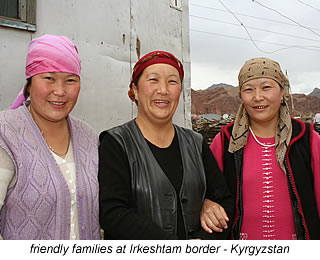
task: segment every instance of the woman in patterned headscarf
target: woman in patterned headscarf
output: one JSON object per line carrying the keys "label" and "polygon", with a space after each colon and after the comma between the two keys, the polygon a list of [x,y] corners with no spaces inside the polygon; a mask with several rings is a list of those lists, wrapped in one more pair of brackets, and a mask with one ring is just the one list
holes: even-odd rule
{"label": "woman in patterned headscarf", "polygon": [[220,134],[216,136],[210,147],[234,195],[235,207],[235,219],[232,225],[232,238],[240,239],[320,239],[320,169],[319,165],[320,147],[320,138],[311,125],[295,119],[290,118],[288,107],[289,89],[289,83],[277,62],[267,58],[254,58],[246,62],[241,69],[238,77],[239,81],[240,96],[242,102],[236,116],[235,122],[223,127]]}
{"label": "woman in patterned headscarf", "polygon": [[85,123],[69,115],[76,103],[80,89],[80,76],[81,66],[77,48],[67,37],[56,35],[45,35],[32,40],[29,46],[25,71],[27,83],[20,92],[11,109],[0,112],[0,234],[5,239],[26,239],[30,240],[57,239],[61,240],[72,239],[99,239],[98,206],[98,137],[95,131]]}
{"label": "woman in patterned headscarf", "polygon": [[138,114],[136,118],[122,125],[100,133],[99,164],[100,206],[100,223],[105,232],[105,239],[182,239],[226,237],[227,231],[217,234],[209,235],[200,228],[200,211],[205,196],[221,204],[231,216],[229,209],[233,208],[231,195],[208,146],[201,136],[189,129],[182,128],[172,123],[172,118],[178,105],[184,76],[182,63],[170,53],[161,51],[156,51],[147,54],[138,61],[134,67],[129,92],[130,99],[138,105]]}

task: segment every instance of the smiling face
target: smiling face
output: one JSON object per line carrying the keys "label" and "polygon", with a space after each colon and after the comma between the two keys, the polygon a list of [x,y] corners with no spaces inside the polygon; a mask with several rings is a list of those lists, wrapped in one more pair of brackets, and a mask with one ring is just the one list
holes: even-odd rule
{"label": "smiling face", "polygon": [[270,124],[275,125],[278,121],[281,102],[282,98],[283,100],[284,91],[276,81],[272,79],[266,78],[256,78],[248,81],[242,85],[241,90],[241,98],[244,105],[248,113],[250,118],[251,124],[267,125]]}
{"label": "smiling face", "polygon": [[65,119],[69,114],[71,112],[77,101],[80,89],[80,78],[73,74],[61,72],[55,72],[53,73],[43,73],[33,76],[29,90],[31,103],[30,104],[30,110],[34,118],[37,123],[49,122],[59,122]]}
{"label": "smiling face", "polygon": [[181,81],[177,69],[170,65],[161,63],[148,66],[142,73],[137,86],[133,85],[133,89],[135,96],[135,98],[138,102],[138,113],[137,120],[143,119],[153,123],[164,123],[171,122],[174,114],[178,105],[181,91]]}

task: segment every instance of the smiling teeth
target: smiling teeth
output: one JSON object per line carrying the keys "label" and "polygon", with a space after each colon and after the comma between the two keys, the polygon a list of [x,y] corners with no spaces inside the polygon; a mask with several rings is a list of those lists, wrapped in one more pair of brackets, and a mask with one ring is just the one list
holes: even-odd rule
{"label": "smiling teeth", "polygon": [[258,106],[255,108],[260,109],[262,109],[266,107],[264,106]]}
{"label": "smiling teeth", "polygon": [[160,104],[168,104],[168,102],[166,101],[154,101],[155,103]]}
{"label": "smiling teeth", "polygon": [[50,103],[51,103],[55,105],[63,105],[65,103],[63,102],[55,102],[51,101]]}

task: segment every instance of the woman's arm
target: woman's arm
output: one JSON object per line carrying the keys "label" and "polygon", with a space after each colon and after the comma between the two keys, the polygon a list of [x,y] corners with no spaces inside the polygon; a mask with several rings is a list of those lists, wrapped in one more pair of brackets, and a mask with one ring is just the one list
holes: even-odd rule
{"label": "woman's arm", "polygon": [[[14,179],[15,173],[15,168],[13,163],[11,159],[7,153],[4,149],[0,147],[0,211],[2,209],[9,185],[12,181]],[[0,239],[2,239],[2,236],[0,232]]]}
{"label": "woman's arm", "polygon": [[219,166],[221,172],[223,172],[223,152],[221,138],[221,133],[218,133],[213,140],[210,146],[210,148]]}
{"label": "woman's arm", "polygon": [[320,137],[318,133],[314,131],[312,132],[311,153],[311,164],[314,176],[314,187],[316,203],[317,203],[318,212],[319,218],[320,216],[320,159]]}
{"label": "woman's arm", "polygon": [[203,146],[203,160],[206,173],[207,185],[206,200],[205,200],[201,214],[201,224],[204,230],[208,232],[223,232],[224,234],[219,235],[221,239],[228,237],[228,231],[223,231],[228,228],[229,218],[232,218],[234,208],[232,195],[229,190],[223,175],[221,172],[217,162],[211,151],[206,143],[204,141]]}
{"label": "woman's arm", "polygon": [[99,149],[99,172],[98,176],[100,189],[99,193],[100,211],[100,224],[105,233],[105,238],[110,239],[128,239],[126,240],[137,239],[141,240],[150,239],[156,240],[165,239],[177,239],[177,237],[170,235],[152,221],[136,213],[134,207],[134,201],[132,201],[131,184],[131,177],[129,164],[127,156],[121,146],[112,136],[105,132],[100,136],[101,142]]}

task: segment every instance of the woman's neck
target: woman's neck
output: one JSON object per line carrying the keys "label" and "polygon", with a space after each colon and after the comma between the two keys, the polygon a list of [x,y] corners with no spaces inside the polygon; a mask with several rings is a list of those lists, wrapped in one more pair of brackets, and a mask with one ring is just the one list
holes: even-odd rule
{"label": "woman's neck", "polygon": [[61,131],[68,131],[68,125],[67,120],[66,118],[60,121],[53,121],[45,120],[47,119],[41,117],[35,112],[34,111],[31,105],[29,105],[28,108],[31,114],[33,119],[42,133],[46,133],[48,135],[53,136],[57,136],[61,134]]}
{"label": "woman's neck", "polygon": [[175,133],[174,127],[171,121],[164,123],[160,123],[156,124],[144,119],[144,118],[138,116],[136,119],[136,122],[142,133],[144,137],[145,138],[150,142],[156,146],[160,148],[165,148],[170,146],[174,137]]}
{"label": "woman's neck", "polygon": [[278,119],[277,121],[270,122],[266,124],[261,124],[254,121],[252,121],[250,122],[250,126],[255,135],[262,138],[269,138],[274,137],[276,133],[276,128],[278,123]]}
{"label": "woman's neck", "polygon": [[61,157],[65,157],[68,151],[70,140],[70,133],[68,124],[67,119],[62,120],[58,122],[52,122],[48,120],[43,119],[35,114],[33,111],[31,106],[28,107],[28,108],[43,137],[47,144],[50,150],[55,153]]}

